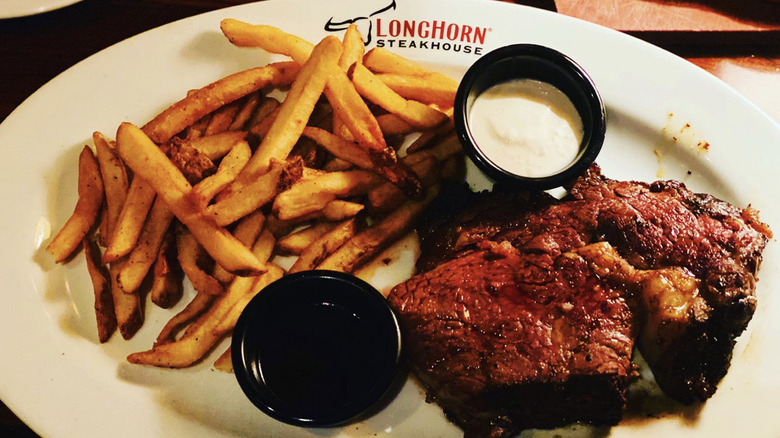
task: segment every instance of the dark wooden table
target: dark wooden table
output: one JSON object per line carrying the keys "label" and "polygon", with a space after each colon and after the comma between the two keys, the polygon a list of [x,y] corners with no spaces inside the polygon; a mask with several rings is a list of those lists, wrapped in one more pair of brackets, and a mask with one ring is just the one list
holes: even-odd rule
{"label": "dark wooden table", "polygon": [[[671,2],[660,0],[515,0],[516,3],[528,4],[589,20],[627,32],[677,53],[719,77],[744,94],[776,120],[780,122],[780,2],[765,0],[744,0],[736,3],[730,0],[690,0],[683,2]],[[0,20],[0,123],[31,94],[62,71],[94,53],[133,35],[169,22],[201,13],[254,0],[85,0],[77,4],[36,16]],[[37,436],[0,401],[0,436]]]}

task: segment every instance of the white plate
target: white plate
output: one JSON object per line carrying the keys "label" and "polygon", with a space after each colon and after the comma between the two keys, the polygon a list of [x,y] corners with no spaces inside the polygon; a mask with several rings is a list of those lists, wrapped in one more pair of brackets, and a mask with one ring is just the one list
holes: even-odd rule
{"label": "white plate", "polygon": [[83,0],[0,0],[0,19],[5,18],[12,18],[40,14],[67,6]]}
{"label": "white plate", "polygon": [[[193,88],[225,75],[270,60],[263,51],[233,48],[220,34],[218,24],[224,16],[275,25],[314,41],[327,34],[324,24],[369,15],[385,2],[278,0],[229,8],[180,21],[134,37],[91,57],[58,76],[30,98],[0,126],[0,147],[3,153],[0,198],[6,211],[0,222],[3,235],[0,256],[0,397],[42,436],[106,437],[301,435],[306,436],[460,436],[461,432],[446,421],[437,405],[426,404],[419,389],[409,382],[386,409],[368,420],[336,430],[307,430],[287,426],[265,417],[244,398],[233,376],[211,370],[212,360],[188,370],[175,371],[128,365],[123,359],[129,352],[147,349],[170,313],[148,305],[148,321],[132,341],[124,342],[117,335],[106,345],[97,344],[91,288],[81,256],[65,267],[56,267],[41,249],[47,221],[58,229],[75,205],[76,164],[78,152],[96,129],[111,135],[122,120],[142,123]],[[589,71],[601,91],[608,109],[608,134],[599,160],[606,174],[613,178],[653,180],[661,169],[668,178],[683,179],[693,190],[709,192],[743,207],[751,202],[768,222],[780,231],[780,205],[775,201],[780,159],[780,130],[776,124],[723,83],[682,59],[619,33],[545,11],[490,1],[444,0],[397,0],[396,8],[359,22],[363,29],[372,29],[372,44],[390,45],[405,56],[444,66],[455,76],[481,54],[507,43],[530,42],[551,46],[571,56]],[[759,307],[747,333],[740,339],[731,369],[713,398],[699,410],[662,406],[660,418],[630,417],[611,431],[612,436],[778,436],[780,419],[775,413],[780,394],[780,335],[777,242],[771,241],[766,252],[758,287]],[[460,53],[446,37],[457,26],[461,33],[469,25],[471,43],[460,43]],[[562,433],[603,436],[606,431],[567,427]],[[709,143],[709,153],[698,153],[691,144],[701,139]],[[415,24],[416,36],[390,36]]]}

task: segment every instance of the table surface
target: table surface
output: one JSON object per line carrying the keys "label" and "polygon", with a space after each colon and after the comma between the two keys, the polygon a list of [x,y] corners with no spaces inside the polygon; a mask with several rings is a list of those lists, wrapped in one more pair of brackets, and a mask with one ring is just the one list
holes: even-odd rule
{"label": "table surface", "polygon": [[[682,3],[659,0],[516,0],[514,2],[554,10],[560,13],[588,20],[626,32],[660,46],[683,57],[720,78],[751,100],[774,119],[780,123],[780,3],[776,0],[689,0]],[[86,0],[67,7],[33,16],[0,20],[0,123],[31,94],[62,71],[100,50],[141,32],[185,17],[254,0]],[[0,436],[37,436],[4,405],[0,402]]]}

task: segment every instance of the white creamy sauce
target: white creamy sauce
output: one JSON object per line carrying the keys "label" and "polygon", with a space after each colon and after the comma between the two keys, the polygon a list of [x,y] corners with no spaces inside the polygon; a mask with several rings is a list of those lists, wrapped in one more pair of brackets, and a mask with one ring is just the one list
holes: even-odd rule
{"label": "white creamy sauce", "polygon": [[541,177],[551,175],[566,167],[576,159],[583,136],[583,124],[578,112],[568,97],[556,87],[548,83],[530,79],[518,79],[498,84],[486,90],[475,99],[469,117],[470,130],[477,145],[488,158],[505,170],[518,175],[530,177]]}

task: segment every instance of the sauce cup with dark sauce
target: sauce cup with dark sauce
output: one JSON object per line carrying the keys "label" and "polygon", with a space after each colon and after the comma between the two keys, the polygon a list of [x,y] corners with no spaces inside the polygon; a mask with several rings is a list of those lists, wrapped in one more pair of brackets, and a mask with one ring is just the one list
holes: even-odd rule
{"label": "sauce cup with dark sauce", "polygon": [[343,273],[328,271],[306,271],[287,276],[267,286],[253,298],[242,313],[234,330],[231,349],[234,372],[243,391],[258,408],[273,418],[293,425],[309,427],[329,427],[342,425],[369,415],[383,400],[396,377],[401,351],[401,338],[397,319],[383,296],[365,281]]}
{"label": "sauce cup with dark sauce", "polygon": [[[544,190],[560,187],[583,173],[593,162],[600,151],[605,137],[606,125],[606,111],[599,93],[593,81],[583,68],[566,55],[548,47],[531,44],[516,44],[499,48],[478,59],[467,71],[461,82],[455,98],[454,121],[456,132],[466,152],[477,167],[496,182],[506,186],[532,190]],[[582,121],[582,138],[572,160],[561,168],[548,174],[529,176],[511,171],[506,159],[491,156],[475,137],[471,120],[474,103],[480,95],[496,85],[519,79],[528,79],[550,84],[566,95]],[[512,114],[499,114],[495,117],[504,117],[511,121]]]}

